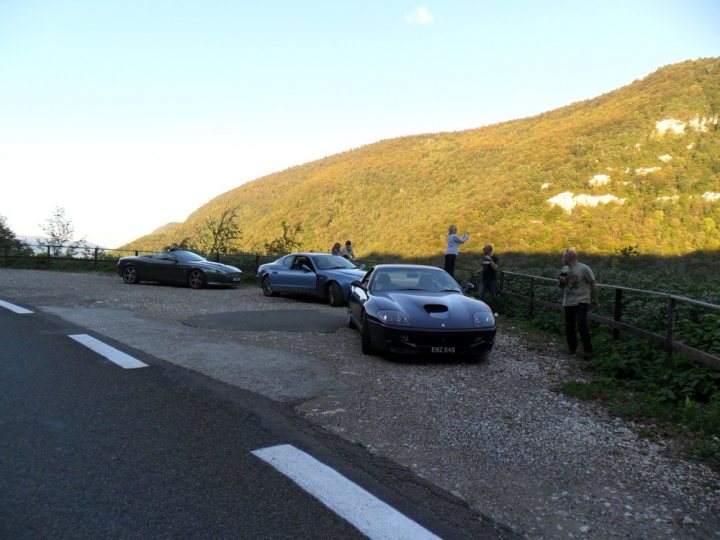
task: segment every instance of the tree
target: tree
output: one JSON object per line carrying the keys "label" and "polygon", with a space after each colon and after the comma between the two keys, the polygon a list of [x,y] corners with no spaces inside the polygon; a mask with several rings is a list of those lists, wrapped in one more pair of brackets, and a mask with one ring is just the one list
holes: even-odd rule
{"label": "tree", "polygon": [[283,231],[282,236],[264,244],[266,253],[269,255],[280,255],[298,250],[302,247],[302,242],[296,238],[302,230],[301,224],[297,223],[294,227],[288,224],[283,220],[281,224]]}
{"label": "tree", "polygon": [[204,223],[204,227],[196,229],[195,241],[196,249],[206,254],[218,253],[229,253],[234,247],[235,242],[241,238],[242,234],[239,224],[237,222],[239,206],[232,208],[225,208],[218,218],[214,217],[207,218]]}
{"label": "tree", "polygon": [[7,220],[5,216],[0,215],[0,247],[3,251],[7,249],[12,251],[21,252],[31,252],[30,247],[24,242],[18,240],[14,232],[10,228],[7,223]]}
{"label": "tree", "polygon": [[88,250],[87,242],[85,238],[75,241],[73,239],[74,231],[74,227],[71,221],[66,217],[64,208],[56,207],[51,217],[47,220],[46,225],[40,225],[43,230],[48,236],[48,245],[52,248],[54,256],[59,256],[63,254],[63,248],[66,256],[74,256],[81,250]]}

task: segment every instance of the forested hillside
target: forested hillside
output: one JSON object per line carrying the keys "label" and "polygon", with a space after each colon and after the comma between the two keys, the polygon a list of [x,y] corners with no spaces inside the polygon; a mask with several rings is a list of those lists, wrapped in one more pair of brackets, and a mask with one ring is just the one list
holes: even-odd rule
{"label": "forested hillside", "polygon": [[235,207],[242,235],[233,245],[239,251],[263,252],[265,243],[283,235],[283,224],[302,227],[297,238],[305,249],[328,251],[334,242],[351,238],[360,256],[382,255],[423,256],[441,253],[449,223],[472,235],[467,250],[478,250],[489,241],[501,252],[556,252],[569,245],[587,253],[606,254],[632,248],[642,254],[673,255],[698,250],[720,250],[720,58],[674,64],[608,94],[536,116],[461,132],[427,134],[382,141],[273,174],[242,185],[199,206],[184,223],[168,225],[124,247],[135,249],[158,249],[184,241],[190,245],[205,233],[207,221]]}

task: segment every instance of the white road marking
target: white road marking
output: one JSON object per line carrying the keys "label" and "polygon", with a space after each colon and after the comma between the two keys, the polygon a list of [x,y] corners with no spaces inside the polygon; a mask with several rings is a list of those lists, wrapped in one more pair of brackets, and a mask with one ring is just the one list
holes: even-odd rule
{"label": "white road marking", "polygon": [[18,314],[31,314],[34,312],[16,305],[0,300],[0,306],[14,312]]}
{"label": "white road marking", "polygon": [[306,453],[290,445],[279,445],[251,452],[291,479],[303,489],[350,523],[371,539],[402,539],[415,540],[440,538],[435,535],[349,480],[333,469],[325,465]]}
{"label": "white road marking", "polygon": [[148,367],[146,364],[129,355],[110,346],[86,334],[78,334],[76,335],[69,335],[70,338],[78,342],[123,368],[130,369]]}

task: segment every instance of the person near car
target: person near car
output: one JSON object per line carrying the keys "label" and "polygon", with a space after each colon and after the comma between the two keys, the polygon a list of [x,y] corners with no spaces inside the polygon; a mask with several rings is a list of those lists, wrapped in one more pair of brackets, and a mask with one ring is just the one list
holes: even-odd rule
{"label": "person near car", "polygon": [[499,260],[493,251],[493,246],[489,244],[483,247],[483,256],[481,262],[481,268],[476,272],[480,274],[478,282],[478,287],[476,295],[480,300],[484,300],[485,292],[488,291],[491,293],[491,307],[495,316],[498,316],[500,311],[500,293],[498,283]]}
{"label": "person near car", "polygon": [[341,249],[341,256],[349,260],[355,260],[356,258],[353,249],[351,240],[346,240],[345,245]]}
{"label": "person near car", "polygon": [[577,348],[577,332],[579,331],[583,346],[584,358],[588,359],[592,358],[593,350],[587,322],[587,314],[589,306],[598,306],[598,289],[594,274],[588,265],[578,261],[576,251],[572,249],[565,249],[562,259],[564,265],[561,270],[558,279],[558,285],[563,291],[563,306],[565,318],[565,331],[568,349],[567,353],[574,354]]}
{"label": "person near car", "polygon": [[341,256],[342,248],[341,244],[337,241],[333,246],[331,252],[332,255]]}
{"label": "person near car", "polygon": [[459,246],[467,241],[470,235],[466,232],[461,236],[457,234],[457,227],[454,225],[450,225],[447,240],[447,245],[444,258],[444,268],[450,275],[454,277],[454,272],[459,249]]}

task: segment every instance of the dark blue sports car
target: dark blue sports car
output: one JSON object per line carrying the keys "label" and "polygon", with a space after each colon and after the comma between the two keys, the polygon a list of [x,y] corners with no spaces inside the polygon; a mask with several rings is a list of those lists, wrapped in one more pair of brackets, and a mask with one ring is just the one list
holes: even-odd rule
{"label": "dark blue sports car", "polygon": [[202,288],[208,285],[239,286],[242,279],[242,271],[235,267],[207,260],[203,257],[191,251],[176,249],[164,252],[159,252],[148,255],[123,257],[119,259],[117,269],[124,282],[128,284],[136,284],[142,281],[151,282],[185,284],[194,289]]}
{"label": "dark blue sports car", "polygon": [[346,303],[352,281],[360,279],[365,275],[365,271],[343,257],[324,253],[293,253],[280,258],[273,262],[264,264],[259,266],[256,278],[258,284],[262,289],[265,296],[273,296],[280,293],[312,296],[327,300],[331,306],[340,306]]}
{"label": "dark blue sports car", "polygon": [[424,354],[448,357],[465,356],[479,361],[488,356],[493,346],[496,329],[494,317],[490,309],[484,302],[464,295],[457,282],[445,271],[436,267],[417,265],[386,264],[377,266],[366,273],[363,279],[352,283],[348,307],[348,326],[360,329],[363,354],[381,351],[403,354]]}

